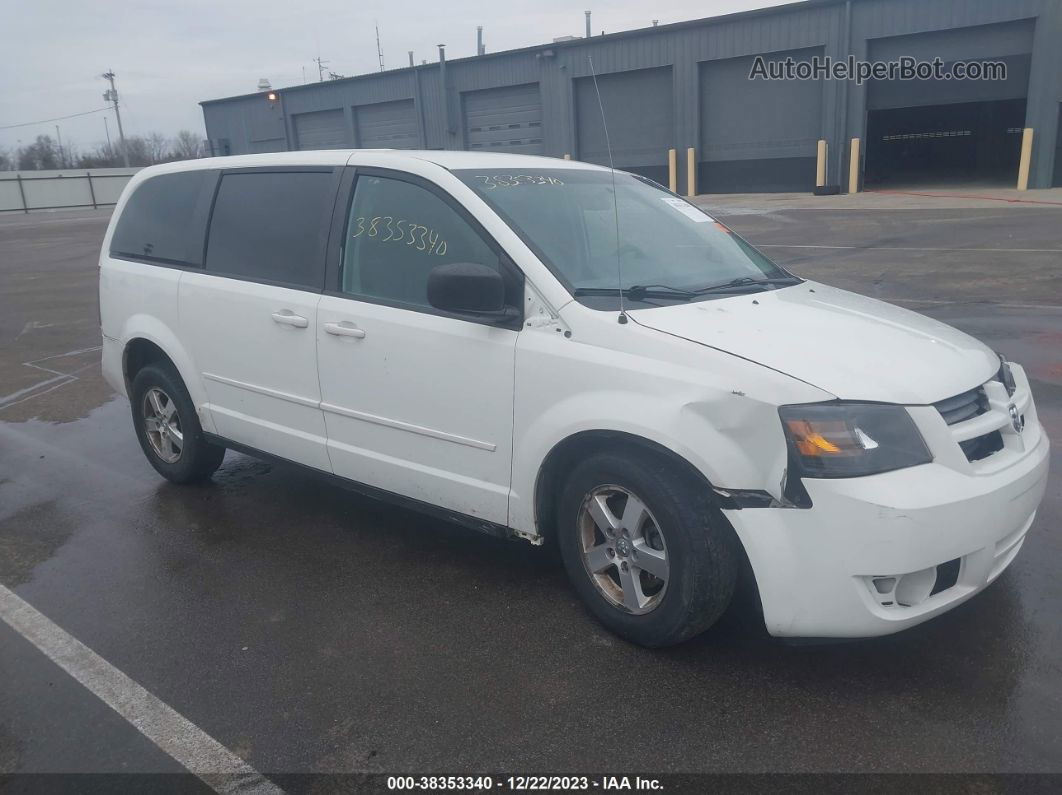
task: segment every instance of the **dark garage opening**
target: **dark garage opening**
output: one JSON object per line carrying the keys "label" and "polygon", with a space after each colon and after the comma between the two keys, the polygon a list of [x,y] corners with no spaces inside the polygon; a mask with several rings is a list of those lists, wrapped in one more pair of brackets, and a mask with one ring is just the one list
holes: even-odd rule
{"label": "dark garage opening", "polygon": [[1056,147],[1054,164],[1053,183],[1053,187],[1062,187],[1062,103],[1060,103],[1058,124],[1056,138]]}
{"label": "dark garage opening", "polygon": [[890,187],[932,184],[937,185],[1010,185],[1016,183],[1026,109],[1026,99],[1005,100],[874,110],[868,112],[865,182],[868,186]]}

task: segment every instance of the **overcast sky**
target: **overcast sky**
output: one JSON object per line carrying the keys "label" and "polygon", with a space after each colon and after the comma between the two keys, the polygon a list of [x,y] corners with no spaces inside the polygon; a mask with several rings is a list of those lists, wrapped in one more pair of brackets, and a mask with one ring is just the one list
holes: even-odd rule
{"label": "overcast sky", "polygon": [[[313,60],[319,53],[333,71],[348,76],[377,70],[374,22],[378,22],[386,67],[406,65],[410,48],[418,61],[436,59],[436,44],[446,43],[448,59],[474,55],[477,25],[483,25],[488,52],[541,44],[561,35],[583,35],[585,7],[593,10],[593,30],[610,33],[648,26],[655,17],[663,24],[782,4],[792,0],[672,0],[663,4],[641,0],[611,0],[607,3],[546,0],[479,3],[468,0],[387,0],[287,0],[278,3],[267,0],[110,0],[96,3],[71,0],[15,0],[14,8],[5,3],[0,62],[0,127],[102,108],[106,82],[98,76],[109,68],[116,72],[126,134],[162,133],[169,136],[184,128],[205,135],[199,101],[255,91],[258,79],[266,76],[275,88],[296,84],[318,78]],[[112,112],[0,130],[0,146],[9,149],[32,142],[39,133],[54,136],[59,123],[64,145],[72,143],[83,151],[105,140],[104,116],[108,117],[112,138],[117,136]]]}

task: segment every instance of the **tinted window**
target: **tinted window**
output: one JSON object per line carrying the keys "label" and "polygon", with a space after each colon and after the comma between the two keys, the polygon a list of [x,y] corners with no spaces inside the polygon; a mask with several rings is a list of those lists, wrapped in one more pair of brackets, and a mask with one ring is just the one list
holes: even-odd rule
{"label": "tinted window", "polygon": [[223,174],[210,224],[206,267],[208,271],[289,285],[319,289],[323,286],[324,257],[321,238],[331,212],[334,193],[332,172],[262,172]]}
{"label": "tinted window", "polygon": [[439,265],[453,263],[480,263],[500,270],[499,257],[477,232],[444,200],[427,189],[401,180],[372,176],[360,176],[357,181],[343,246],[342,289],[346,293],[427,307],[427,281],[431,269]]}
{"label": "tinted window", "polygon": [[162,175],[147,179],[138,186],[128,201],[117,223],[111,242],[111,256],[126,256],[174,263],[201,266],[206,214],[204,210],[209,202],[217,176],[216,170],[196,170]]}

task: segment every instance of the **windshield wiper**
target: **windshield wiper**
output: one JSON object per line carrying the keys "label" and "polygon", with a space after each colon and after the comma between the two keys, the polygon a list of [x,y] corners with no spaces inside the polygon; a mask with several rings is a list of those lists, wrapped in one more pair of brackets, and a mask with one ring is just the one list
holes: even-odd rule
{"label": "windshield wiper", "polygon": [[637,301],[647,298],[655,298],[679,300],[689,300],[697,296],[698,292],[662,285],[634,285],[626,288],[598,287],[583,287],[577,288],[572,292],[576,296],[617,296],[622,294],[625,298]]}
{"label": "windshield wiper", "polygon": [[692,292],[698,295],[744,289],[766,289],[770,286],[777,285],[789,285],[796,284],[801,281],[798,277],[790,276],[759,278],[744,276],[733,279],[727,282],[698,289]]}

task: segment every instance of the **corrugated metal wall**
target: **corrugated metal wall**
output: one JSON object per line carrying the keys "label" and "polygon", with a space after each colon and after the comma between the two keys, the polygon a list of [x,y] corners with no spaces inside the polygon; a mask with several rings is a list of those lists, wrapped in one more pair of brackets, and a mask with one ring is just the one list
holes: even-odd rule
{"label": "corrugated metal wall", "polygon": [[[1004,56],[1013,63],[1012,79],[1002,90],[1011,96],[1027,85],[1026,125],[1037,129],[1031,185],[1046,188],[1053,178],[1062,84],[1062,1],[1048,0],[811,0],[796,5],[507,52],[447,61],[444,87],[438,63],[280,90],[280,101],[271,105],[261,94],[203,103],[208,135],[218,154],[279,150],[298,146],[294,118],[304,113],[341,108],[348,146],[359,140],[367,107],[392,102],[403,141],[410,141],[410,104],[420,147],[450,149],[489,148],[484,128],[467,115],[492,120],[486,127],[517,123],[509,89],[537,85],[542,134],[511,137],[550,155],[601,160],[601,151],[587,97],[590,57],[598,74],[613,144],[624,143],[616,164],[638,169],[660,169],[670,148],[695,147],[703,184],[718,189],[791,189],[804,177],[808,136],[822,136],[829,144],[829,181],[838,183],[847,171],[848,138],[864,137],[869,95],[874,103],[908,102],[909,90],[832,82],[755,86],[734,76],[754,55],[803,51],[824,53],[836,59],[878,57],[897,52],[984,57]],[[929,91],[923,83],[917,90],[922,101],[939,89],[943,102],[957,101],[941,85]]]}

